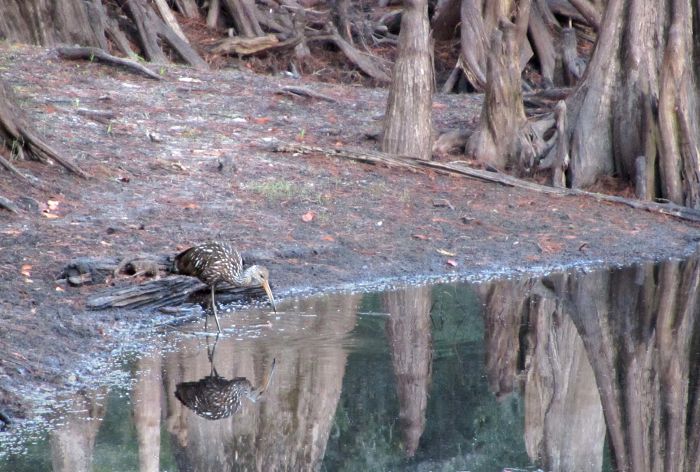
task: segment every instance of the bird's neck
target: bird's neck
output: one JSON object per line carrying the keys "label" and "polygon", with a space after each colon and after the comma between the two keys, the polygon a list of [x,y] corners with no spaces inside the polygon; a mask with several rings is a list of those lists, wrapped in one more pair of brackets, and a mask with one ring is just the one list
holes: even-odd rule
{"label": "bird's neck", "polygon": [[251,266],[246,269],[236,277],[234,279],[235,283],[240,286],[250,286],[253,278],[253,274],[257,268],[256,266]]}

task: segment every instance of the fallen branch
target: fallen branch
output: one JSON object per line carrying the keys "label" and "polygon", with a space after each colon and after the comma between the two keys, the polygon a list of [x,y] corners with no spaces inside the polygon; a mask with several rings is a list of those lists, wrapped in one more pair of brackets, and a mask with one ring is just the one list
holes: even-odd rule
{"label": "fallen branch", "polygon": [[378,152],[354,149],[336,149],[316,147],[297,143],[281,143],[273,146],[273,152],[280,152],[306,154],[320,154],[329,157],[344,158],[372,164],[381,164],[391,167],[407,168],[413,171],[420,171],[426,169],[431,169],[443,174],[457,175],[478,180],[534,191],[551,195],[566,196],[582,196],[605,202],[620,203],[636,209],[673,216],[687,221],[700,222],[700,211],[671,203],[663,203],[649,202],[575,189],[549,187],[500,173],[470,168],[463,162],[457,161],[449,163],[442,163],[417,159],[409,156],[401,156]]}
{"label": "fallen branch", "polygon": [[22,180],[28,183],[31,183],[29,179],[16,168],[10,161],[6,159],[0,154],[0,165],[8,171]]}
{"label": "fallen branch", "polygon": [[[238,36],[224,39],[215,44],[210,50],[211,53],[218,54],[223,54],[244,56],[251,55],[277,48],[280,44],[279,39],[273,34],[269,34],[264,36],[249,37],[244,37]],[[290,45],[285,42],[285,47]]]}
{"label": "fallen branch", "polygon": [[[86,301],[89,309],[128,308],[156,308],[188,302],[199,303],[207,303],[210,292],[209,288],[196,278],[173,274],[173,254],[162,255],[138,254],[120,258],[114,257],[93,258],[89,257],[79,258],[69,262],[64,268],[59,278],[64,279],[71,285],[103,284],[124,275],[135,277],[140,275],[153,276],[164,275],[161,279],[150,280],[134,285],[114,287],[93,295]],[[274,251],[243,251],[244,265],[282,259],[296,259],[314,256],[323,252],[334,252],[339,246],[332,244],[326,244],[314,247],[287,246]],[[264,299],[267,295],[261,287],[233,287],[224,285],[217,288],[216,300],[226,303],[239,302],[250,299]]]}
{"label": "fallen branch", "polygon": [[0,208],[5,209],[13,213],[17,213],[20,211],[19,210],[15,204],[10,200],[4,197],[0,196]]}
{"label": "fallen branch", "polygon": [[334,103],[338,102],[336,99],[327,95],[316,92],[305,88],[292,86],[285,86],[275,93],[281,94],[285,94],[293,96],[299,96],[318,99]]}
{"label": "fallen branch", "polygon": [[[87,300],[87,307],[94,310],[114,308],[155,308],[191,302],[199,303],[208,301],[210,291],[208,287],[195,278],[184,276],[171,276],[161,279],[148,281],[137,285],[111,289],[91,297]],[[266,294],[261,287],[226,287],[217,289],[216,299],[221,303],[227,303],[238,302],[249,299],[265,298]]]}
{"label": "fallen branch", "polygon": [[145,75],[150,78],[157,80],[162,80],[162,77],[135,61],[114,56],[101,49],[93,47],[58,47],[57,52],[64,58],[72,60],[83,59],[90,61],[97,59],[109,64],[119,65],[131,70]]}

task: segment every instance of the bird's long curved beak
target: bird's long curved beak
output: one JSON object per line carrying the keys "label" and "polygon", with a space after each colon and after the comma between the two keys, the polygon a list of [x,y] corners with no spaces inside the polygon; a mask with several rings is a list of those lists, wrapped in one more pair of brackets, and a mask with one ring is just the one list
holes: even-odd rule
{"label": "bird's long curved beak", "polygon": [[276,313],[276,308],[274,298],[271,289],[267,280],[266,279],[263,283],[262,287],[263,287],[270,301],[271,306],[274,312]]}

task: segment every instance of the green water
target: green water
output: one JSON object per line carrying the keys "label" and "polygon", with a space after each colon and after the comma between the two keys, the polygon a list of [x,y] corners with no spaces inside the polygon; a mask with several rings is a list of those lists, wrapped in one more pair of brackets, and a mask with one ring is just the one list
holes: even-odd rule
{"label": "green water", "polygon": [[[122,368],[132,380],[129,384],[87,391],[67,400],[67,407],[54,413],[54,426],[25,443],[23,453],[0,453],[0,471],[191,471],[262,470],[380,471],[613,470],[626,460],[638,470],[650,470],[660,463],[682,470],[693,470],[691,444],[697,444],[700,419],[695,417],[700,365],[700,335],[696,326],[700,265],[695,259],[596,271],[582,271],[476,284],[455,284],[405,288],[384,293],[342,294],[283,302],[278,314],[258,310],[222,315],[223,336],[204,336],[201,324],[169,331],[140,355],[123,361]],[[232,402],[221,420],[204,418],[220,405],[182,400],[186,387],[211,390],[214,372],[220,385],[236,386],[237,403],[219,391],[217,398]],[[670,452],[665,427],[686,431],[685,449]],[[625,414],[625,422],[610,437],[605,415]],[[662,395],[670,390],[681,393],[673,398]],[[658,433],[654,438],[639,433],[652,430]],[[635,442],[637,457],[626,449]]]}

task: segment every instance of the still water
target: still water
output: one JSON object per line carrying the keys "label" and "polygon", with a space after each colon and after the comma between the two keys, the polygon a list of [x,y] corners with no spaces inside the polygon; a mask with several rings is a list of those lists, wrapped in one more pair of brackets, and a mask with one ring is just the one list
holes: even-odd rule
{"label": "still water", "polygon": [[389,470],[436,471],[552,470],[557,471],[645,470],[696,471],[700,462],[700,335],[697,323],[700,268],[697,258],[605,270],[583,270],[479,283],[410,287],[380,293],[344,294],[287,301],[277,314],[254,310],[221,316],[226,331],[218,338],[201,334],[203,323],[167,331],[147,352],[123,358],[122,370],[130,377],[129,386],[84,391],[69,400],[54,428],[31,442],[21,454],[0,454],[0,471],[181,471],[276,470],[371,471]]}

